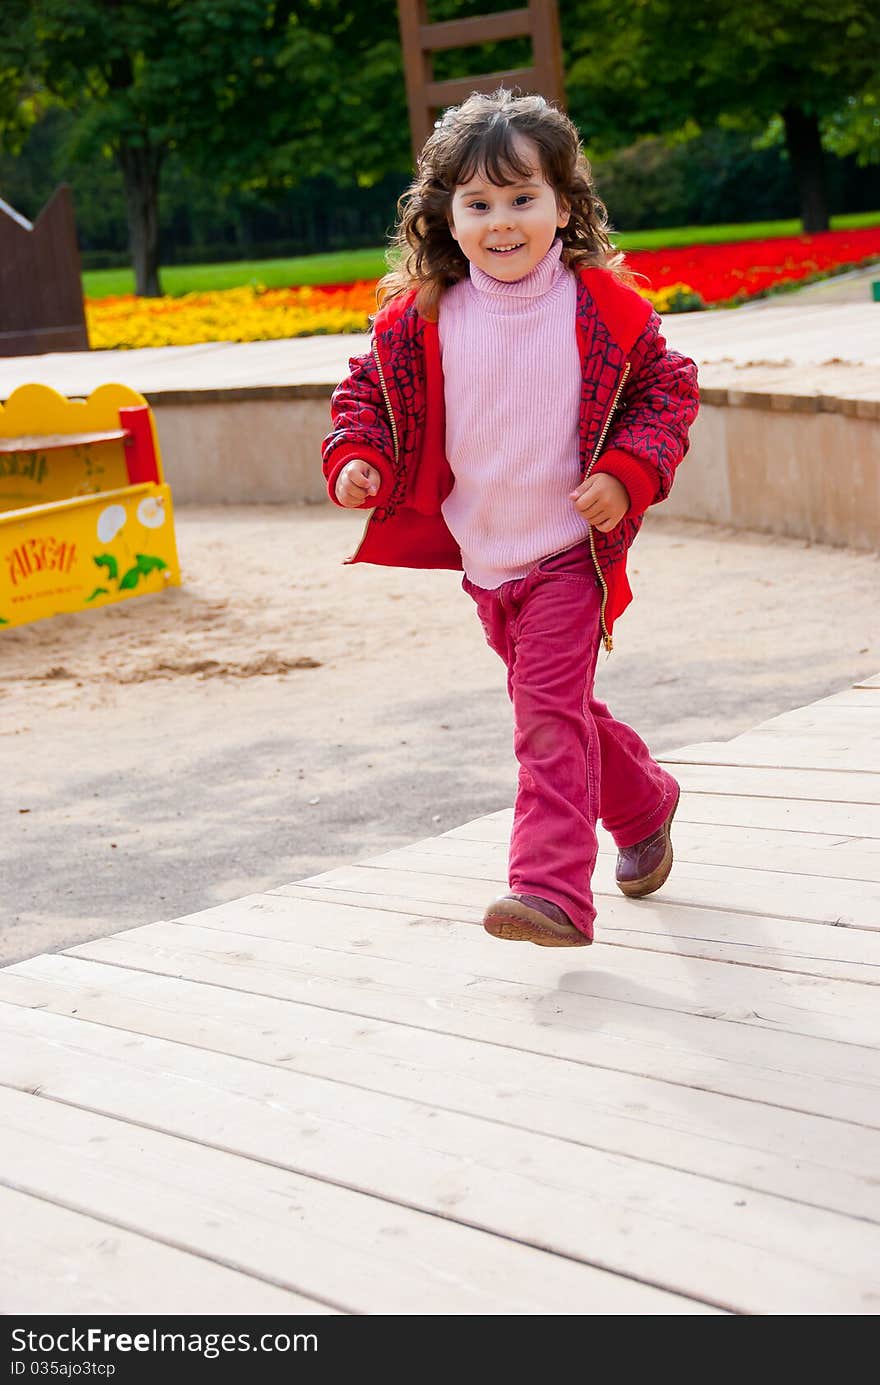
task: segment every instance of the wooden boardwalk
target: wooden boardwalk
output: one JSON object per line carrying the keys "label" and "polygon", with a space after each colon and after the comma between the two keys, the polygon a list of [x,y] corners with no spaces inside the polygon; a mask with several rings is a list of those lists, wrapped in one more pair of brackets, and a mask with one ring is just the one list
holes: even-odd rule
{"label": "wooden boardwalk", "polygon": [[675,828],[676,868],[662,892],[629,902],[613,886],[613,846],[602,838],[597,945],[583,953],[496,942],[478,927],[484,901],[503,888],[508,812],[499,812],[384,856],[170,922],[154,923],[0,971],[0,1204],[6,1231],[0,1278],[3,1313],[632,1314],[869,1314],[880,1308],[880,1062],[878,1056],[880,946],[880,674],[846,691],[766,722],[729,742],[689,746],[663,758],[684,786]]}

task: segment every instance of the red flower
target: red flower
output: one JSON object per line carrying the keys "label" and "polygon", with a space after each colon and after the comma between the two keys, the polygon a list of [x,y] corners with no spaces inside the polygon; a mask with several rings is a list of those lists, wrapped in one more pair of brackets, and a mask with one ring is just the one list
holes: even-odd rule
{"label": "red flower", "polygon": [[859,265],[880,258],[880,226],[862,229],[708,245],[696,245],[652,251],[636,251],[627,255],[628,266],[648,279],[647,287],[655,291],[675,283],[687,283],[709,304],[758,295],[781,283],[799,281],[810,276]]}

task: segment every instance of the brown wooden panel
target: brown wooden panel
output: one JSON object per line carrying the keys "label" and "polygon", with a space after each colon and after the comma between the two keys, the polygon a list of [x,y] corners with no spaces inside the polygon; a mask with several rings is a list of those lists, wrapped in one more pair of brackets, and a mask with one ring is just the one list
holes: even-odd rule
{"label": "brown wooden panel", "polygon": [[419,38],[422,49],[426,51],[435,51],[499,41],[509,38],[529,35],[532,31],[532,16],[528,7],[493,14],[420,25]]}
{"label": "brown wooden panel", "polygon": [[66,350],[87,350],[88,346],[72,198],[69,186],[60,185],[31,227],[22,219],[0,208],[0,354],[7,356]]}
{"label": "brown wooden panel", "polygon": [[535,91],[536,87],[536,71],[534,67],[515,69],[432,83],[427,86],[426,95],[431,106],[440,108],[456,104],[464,100],[473,92],[491,93],[500,86],[519,87],[525,92]]}

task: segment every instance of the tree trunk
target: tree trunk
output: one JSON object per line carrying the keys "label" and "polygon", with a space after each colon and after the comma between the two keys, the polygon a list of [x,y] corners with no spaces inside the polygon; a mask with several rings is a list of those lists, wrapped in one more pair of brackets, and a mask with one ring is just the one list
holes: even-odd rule
{"label": "tree trunk", "polygon": [[784,122],[787,150],[797,189],[803,230],[808,234],[829,230],[829,219],[824,160],[818,117],[796,106],[787,106],[782,113]]}
{"label": "tree trunk", "polygon": [[157,297],[161,295],[159,276],[159,228],[158,209],[159,175],[162,152],[150,146],[135,146],[123,144],[118,151],[118,159],[123,172],[129,236],[129,248],[135,276],[135,293],[140,296]]}

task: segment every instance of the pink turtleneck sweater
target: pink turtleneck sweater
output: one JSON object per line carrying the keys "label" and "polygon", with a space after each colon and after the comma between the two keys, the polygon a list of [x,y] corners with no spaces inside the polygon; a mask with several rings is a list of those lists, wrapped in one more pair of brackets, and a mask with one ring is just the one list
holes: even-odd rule
{"label": "pink turtleneck sweater", "polygon": [[536,267],[518,282],[501,282],[471,264],[469,277],[446,291],[440,303],[439,334],[445,389],[447,456],[456,481],[441,509],[449,529],[461,547],[465,574],[478,586],[490,589],[526,574],[541,558],[586,539],[590,529],[568,496],[580,481],[578,425],[581,374],[575,330],[576,279],[561,263],[562,242],[558,237]]}

